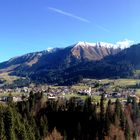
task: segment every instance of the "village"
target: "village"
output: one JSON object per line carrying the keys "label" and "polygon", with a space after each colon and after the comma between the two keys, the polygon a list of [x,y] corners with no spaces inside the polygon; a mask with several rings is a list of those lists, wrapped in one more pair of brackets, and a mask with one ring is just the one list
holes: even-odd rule
{"label": "village", "polygon": [[44,96],[47,97],[48,100],[56,100],[60,98],[67,99],[68,99],[71,97],[75,97],[84,99],[85,98],[89,96],[94,98],[99,97],[101,97],[102,94],[104,94],[104,97],[108,99],[114,99],[118,98],[123,100],[120,101],[125,102],[126,102],[127,98],[130,97],[135,97],[139,102],[139,96],[135,93],[137,93],[137,89],[136,88],[120,87],[116,86],[112,81],[110,82],[103,82],[98,80],[97,82],[97,80],[93,82],[92,83],[88,81],[88,82],[83,81],[83,82],[76,85],[70,86],[62,86],[44,85],[29,85],[29,87],[23,87],[19,88],[11,89],[0,88],[0,101],[3,102],[11,101],[15,102],[19,102],[24,100],[28,100],[29,94],[30,92],[37,93],[43,93]]}

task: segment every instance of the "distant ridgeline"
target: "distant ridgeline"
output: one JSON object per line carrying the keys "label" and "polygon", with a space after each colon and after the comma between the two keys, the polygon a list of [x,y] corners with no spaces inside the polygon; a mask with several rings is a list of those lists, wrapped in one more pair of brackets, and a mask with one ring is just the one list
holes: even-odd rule
{"label": "distant ridgeline", "polygon": [[14,58],[0,64],[0,73],[7,73],[10,75],[14,75],[28,78],[32,81],[39,83],[45,83],[63,85],[70,85],[78,82],[84,78],[121,78],[140,78],[140,72],[137,71],[140,69],[140,44],[134,45],[128,48],[122,49],[118,47],[110,45],[103,44],[97,43],[99,44],[91,44],[84,42],[86,43],[80,43],[64,48],[59,48],[46,51],[39,52],[27,54],[19,57]]}
{"label": "distant ridgeline", "polygon": [[110,99],[106,105],[104,95],[102,95],[99,103],[94,103],[90,97],[84,101],[78,98],[74,97],[68,100],[64,99],[58,99],[57,101],[53,100],[47,100],[49,101],[44,100],[42,93],[38,93],[34,94],[31,92],[28,100],[23,101],[16,104],[10,101],[5,105],[0,104],[0,140],[53,140],[57,139],[62,140],[93,140],[97,139],[102,140],[113,140],[117,139],[122,140],[138,140],[140,135],[140,103],[137,103],[135,98],[128,98],[126,105],[122,105],[118,99],[113,104]]}

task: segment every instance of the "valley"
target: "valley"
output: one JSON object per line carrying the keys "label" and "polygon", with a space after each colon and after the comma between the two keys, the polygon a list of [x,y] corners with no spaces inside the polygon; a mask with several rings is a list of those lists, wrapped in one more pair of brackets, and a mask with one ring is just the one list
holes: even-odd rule
{"label": "valley", "polygon": [[140,15],[140,1],[136,0],[118,0],[114,1],[108,0],[33,0],[0,0],[0,140],[140,140],[140,40],[139,35]]}
{"label": "valley", "polygon": [[[79,42],[64,48],[58,48],[31,53],[9,59],[11,60],[0,63],[0,105],[1,107],[0,114],[1,119],[9,118],[10,127],[5,120],[0,126],[3,130],[0,134],[0,138],[9,140],[9,139],[14,140],[14,138],[22,140],[31,139],[36,140],[53,140],[58,138],[62,140],[65,139],[71,140],[76,139],[91,140],[95,139],[108,140],[113,140],[117,139],[121,140],[133,138],[135,140],[139,139],[140,133],[139,123],[140,117],[140,73],[139,67],[140,63],[139,60],[140,44],[136,44],[129,47],[119,46],[113,44],[102,42],[97,43]],[[16,124],[18,119],[18,129]],[[29,132],[29,134],[25,128],[26,126]]]}
{"label": "valley", "polygon": [[[0,89],[0,105],[1,107],[0,114],[5,117],[9,117],[8,111],[10,112],[10,116],[9,120],[12,125],[12,134],[7,133],[6,137],[17,137],[17,139],[22,138],[23,140],[31,138],[34,140],[38,139],[49,140],[58,139],[62,140],[67,137],[71,139],[75,138],[80,140],[82,136],[85,139],[101,138],[106,140],[110,139],[114,139],[116,137],[122,140],[128,137],[139,139],[139,119],[140,111],[139,113],[140,85],[140,79],[130,79],[83,79],[82,81],[74,85],[70,86],[59,86],[42,84],[38,85],[34,85],[33,83],[28,87],[24,87],[9,89]],[[6,130],[4,129],[0,134],[4,134]],[[8,127],[9,127],[6,122],[3,123]],[[18,129],[17,126],[17,119],[18,121]],[[1,123],[0,126],[4,126]],[[22,133],[19,132],[22,130]],[[98,126],[92,125],[94,124]]]}
{"label": "valley", "polygon": [[34,93],[38,92],[42,92],[44,94],[45,98],[57,100],[57,99],[62,98],[70,99],[71,97],[75,97],[80,98],[84,100],[88,97],[92,97],[94,101],[99,102],[101,96],[103,93],[108,100],[110,99],[114,102],[116,98],[118,98],[125,103],[126,102],[128,97],[133,97],[137,98],[137,101],[139,101],[140,95],[140,80],[138,79],[99,79],[101,80],[93,79],[83,79],[83,81],[71,86],[59,86],[43,84],[37,85],[32,83],[27,87],[7,88],[0,88],[0,95],[1,99],[4,97],[9,97],[9,95],[15,97],[17,97],[28,96],[30,92],[34,92]]}

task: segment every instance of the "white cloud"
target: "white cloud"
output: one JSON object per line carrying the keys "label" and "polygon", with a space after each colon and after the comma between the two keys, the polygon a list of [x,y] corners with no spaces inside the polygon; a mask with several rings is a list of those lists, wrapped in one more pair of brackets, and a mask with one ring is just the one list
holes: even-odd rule
{"label": "white cloud", "polygon": [[[87,19],[76,15],[72,13],[66,12],[60,9],[55,8],[51,7],[48,7],[49,10],[53,11],[62,15],[70,17],[78,20],[83,22],[90,23],[91,23],[91,21]],[[110,32],[110,30],[101,25],[94,23],[95,26],[99,29],[105,32]]]}
{"label": "white cloud", "polygon": [[89,23],[91,22],[87,19],[81,17],[73,14],[71,13],[66,12],[62,10],[51,7],[48,7],[48,9],[63,15],[74,18],[83,22]]}
{"label": "white cloud", "polygon": [[126,39],[122,41],[120,41],[116,43],[117,45],[122,47],[123,46],[125,48],[127,48],[131,46],[134,42],[135,41],[131,40]]}

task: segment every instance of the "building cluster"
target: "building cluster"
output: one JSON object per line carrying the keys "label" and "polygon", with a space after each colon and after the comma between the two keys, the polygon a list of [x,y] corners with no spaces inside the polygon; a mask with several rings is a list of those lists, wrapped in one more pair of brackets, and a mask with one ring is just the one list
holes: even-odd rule
{"label": "building cluster", "polygon": [[[34,86],[26,87],[11,89],[7,89],[1,88],[0,90],[0,94],[2,93],[3,96],[0,97],[0,101],[5,101],[3,102],[11,101],[11,100],[15,102],[19,102],[25,100],[27,100],[31,91],[34,93],[42,92],[49,100],[55,100],[59,98],[65,98],[67,94],[68,95],[75,95],[75,94],[83,96],[101,96],[102,93],[104,93],[105,97],[108,98],[122,98],[127,99],[128,96],[132,97],[136,97],[136,90],[134,89],[120,89],[117,91],[105,92],[105,89],[109,87],[109,85],[107,84],[99,88],[95,89],[93,85],[92,86],[88,85],[87,88],[75,88],[68,86],[60,86],[62,87],[56,86],[50,86],[46,85],[44,86],[40,85]],[[14,94],[12,93],[18,93],[17,96]]]}
{"label": "building cluster", "polygon": [[15,96],[9,95],[0,97],[0,101],[3,102],[8,102],[12,101],[15,102],[19,102],[23,101],[28,100],[29,96],[29,94],[25,94],[27,95],[21,95]]}

